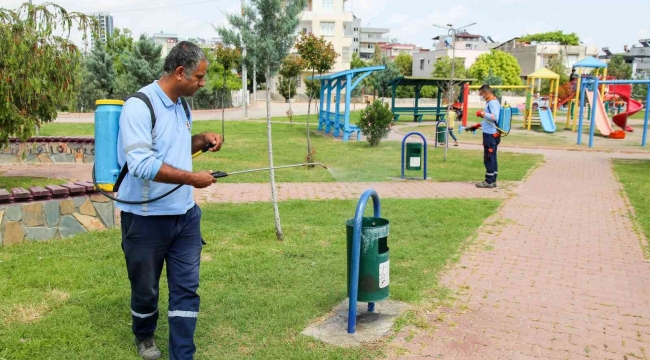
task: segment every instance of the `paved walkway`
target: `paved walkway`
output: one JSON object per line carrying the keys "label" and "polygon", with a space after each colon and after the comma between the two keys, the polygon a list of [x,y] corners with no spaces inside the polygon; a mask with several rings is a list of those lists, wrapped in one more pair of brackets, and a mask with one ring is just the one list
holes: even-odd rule
{"label": "paved walkway", "polygon": [[519,188],[518,195],[507,201],[497,214],[480,229],[477,243],[464,253],[459,263],[443,276],[440,283],[456,291],[459,297],[451,307],[441,307],[429,315],[428,323],[436,328],[433,332],[410,328],[398,334],[395,346],[406,348],[406,353],[391,357],[403,359],[489,359],[647,359],[650,355],[650,267],[643,255],[642,244],[647,244],[645,237],[636,233],[628,216],[629,208],[621,194],[622,189],[611,169],[609,155],[563,152],[548,152],[545,163]]}
{"label": "paved walkway", "polygon": [[[334,199],[358,199],[365,190],[372,187],[382,194],[382,198],[506,198],[515,191],[520,184],[516,182],[503,182],[498,189],[478,189],[470,182],[437,182],[403,181],[370,183],[358,182],[344,183],[340,182],[302,183],[278,183],[278,197],[281,201],[301,199],[315,200]],[[207,188],[195,190],[195,199],[198,203],[215,202],[231,202],[238,203],[270,201],[270,183],[239,184],[235,183],[218,183]],[[72,181],[90,181],[92,166],[87,164],[20,164],[16,165],[0,165],[0,175],[5,176],[22,176],[66,179]]]}

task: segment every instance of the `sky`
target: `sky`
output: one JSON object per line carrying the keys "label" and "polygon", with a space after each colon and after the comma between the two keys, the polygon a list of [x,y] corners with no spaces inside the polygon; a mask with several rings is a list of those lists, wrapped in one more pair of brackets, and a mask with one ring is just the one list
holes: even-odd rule
{"label": "sky", "polygon": [[[472,23],[477,24],[467,28],[469,32],[491,37],[497,41],[506,41],[514,37],[532,33],[560,30],[577,33],[585,44],[609,47],[612,52],[623,52],[623,45],[637,45],[640,38],[650,38],[650,0],[482,0],[347,0],[346,8],[362,19],[362,26],[390,28],[390,38],[396,38],[403,43],[411,43],[426,48],[432,48],[431,38],[446,32],[433,26],[451,24],[458,27]],[[142,32],[150,35],[155,32],[177,33],[180,38],[202,37],[207,39],[218,36],[211,25],[224,25],[225,14],[238,12],[241,5],[241,0],[50,0],[62,6],[67,10],[88,13],[104,11],[113,14],[115,27],[130,29],[137,38]],[[0,7],[16,9],[23,0],[0,0]],[[42,0],[32,0],[35,5],[47,2]],[[80,40],[79,34],[73,36],[73,40]]]}

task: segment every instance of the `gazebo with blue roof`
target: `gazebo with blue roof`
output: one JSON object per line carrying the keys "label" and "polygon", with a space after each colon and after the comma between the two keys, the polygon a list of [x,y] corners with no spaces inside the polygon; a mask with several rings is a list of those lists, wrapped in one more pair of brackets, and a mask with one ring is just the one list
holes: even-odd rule
{"label": "gazebo with blue roof", "polygon": [[[343,130],[343,141],[347,141],[351,133],[357,132],[357,140],[360,140],[361,132],[359,127],[350,123],[350,109],[351,95],[352,91],[360,82],[374,71],[381,70],[385,70],[385,66],[381,65],[347,70],[332,74],[313,76],[309,76],[306,80],[320,80],[321,86],[320,91],[319,130],[325,128],[325,132],[329,133],[333,127],[335,137],[339,136],[341,130]],[[342,114],[340,108],[341,90],[345,89],[345,107]],[[332,98],[332,91],[336,88],[335,97],[335,109],[331,112]],[[326,108],[324,102],[327,101]]]}

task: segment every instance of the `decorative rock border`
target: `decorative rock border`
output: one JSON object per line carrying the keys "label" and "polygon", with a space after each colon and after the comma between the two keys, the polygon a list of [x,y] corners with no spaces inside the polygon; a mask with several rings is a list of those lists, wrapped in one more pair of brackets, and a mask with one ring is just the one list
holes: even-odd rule
{"label": "decorative rock border", "polygon": [[45,137],[33,137],[24,142],[16,138],[10,138],[8,146],[0,147],[0,164],[35,163],[93,163],[95,150],[94,137]]}
{"label": "decorative rock border", "polygon": [[22,242],[26,240],[37,241],[68,237],[84,232],[114,228],[119,221],[116,217],[114,202],[96,191],[92,183],[84,182],[78,182],[73,184],[49,185],[44,188],[38,187],[30,187],[29,191],[22,188],[13,188],[10,193],[4,189],[0,189],[0,245],[8,245]]}

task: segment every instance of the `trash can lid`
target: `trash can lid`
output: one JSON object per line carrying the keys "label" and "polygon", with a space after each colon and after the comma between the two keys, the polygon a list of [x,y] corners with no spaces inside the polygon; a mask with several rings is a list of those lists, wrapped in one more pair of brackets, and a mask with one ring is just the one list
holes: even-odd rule
{"label": "trash can lid", "polygon": [[122,100],[117,100],[105,99],[101,99],[103,100],[98,100],[96,101],[96,105],[124,105],[124,101]]}

